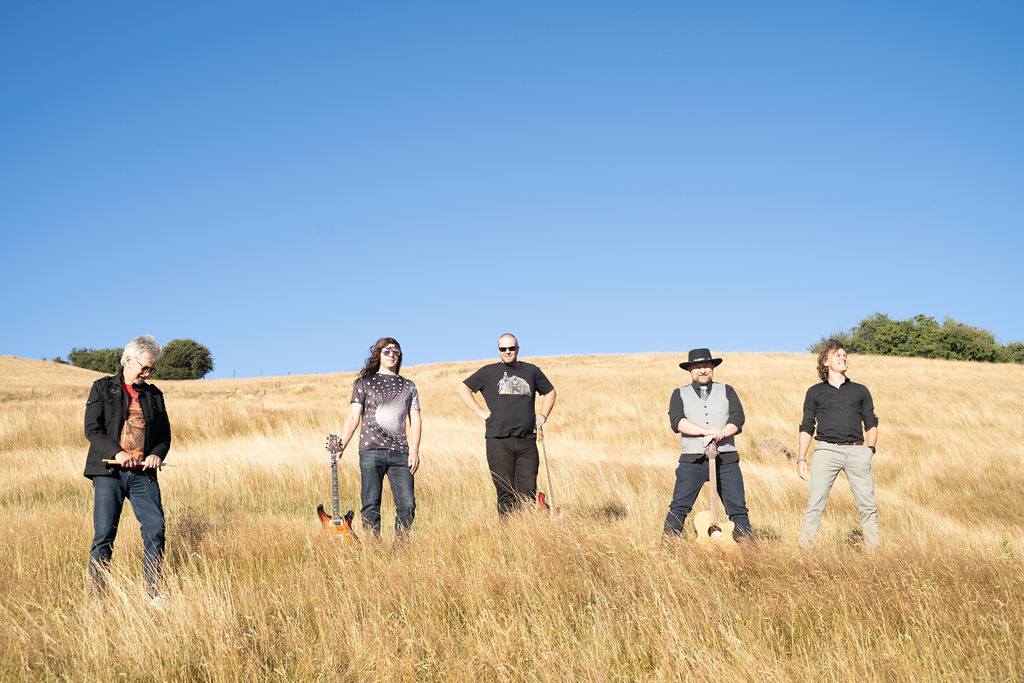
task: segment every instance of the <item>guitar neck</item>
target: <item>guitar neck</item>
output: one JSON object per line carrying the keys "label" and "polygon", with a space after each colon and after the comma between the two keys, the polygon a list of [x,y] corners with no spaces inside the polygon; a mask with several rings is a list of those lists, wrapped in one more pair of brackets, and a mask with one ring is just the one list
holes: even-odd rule
{"label": "guitar neck", "polygon": [[337,460],[336,455],[332,454],[331,463],[332,498],[332,517],[335,519],[340,519],[340,506],[337,467]]}
{"label": "guitar neck", "polygon": [[710,510],[710,523],[717,526],[719,522],[719,515],[718,508],[719,500],[717,490],[716,463],[717,458],[708,457],[709,469],[709,488]]}

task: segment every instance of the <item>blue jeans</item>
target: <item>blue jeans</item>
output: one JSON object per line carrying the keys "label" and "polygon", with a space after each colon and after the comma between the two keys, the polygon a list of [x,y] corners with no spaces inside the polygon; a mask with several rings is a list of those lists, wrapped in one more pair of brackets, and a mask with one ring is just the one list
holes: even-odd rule
{"label": "blue jeans", "polygon": [[395,531],[400,536],[405,535],[413,524],[415,509],[414,476],[408,466],[409,454],[395,450],[385,449],[359,450],[359,463],[361,474],[361,515],[364,527],[369,529],[379,538],[381,527],[380,509],[384,476],[388,478],[396,508]]}
{"label": "blue jeans", "polygon": [[[685,518],[689,514],[702,486],[709,481],[709,470],[707,457],[703,457],[696,462],[680,462],[676,470],[676,480],[671,503],[664,525],[664,533],[676,535],[681,533]],[[738,462],[726,463],[719,461],[716,468],[716,485],[726,513],[736,527],[735,535],[751,537],[751,530],[745,499],[743,480]]]}
{"label": "blue jeans", "polygon": [[113,476],[93,476],[94,496],[94,535],[90,552],[89,572],[100,591],[104,586],[104,575],[112,556],[112,549],[125,499],[130,499],[132,509],[140,524],[143,543],[143,563],[147,592],[155,597],[165,543],[165,525],[160,490],[157,480],[139,472],[123,469]]}

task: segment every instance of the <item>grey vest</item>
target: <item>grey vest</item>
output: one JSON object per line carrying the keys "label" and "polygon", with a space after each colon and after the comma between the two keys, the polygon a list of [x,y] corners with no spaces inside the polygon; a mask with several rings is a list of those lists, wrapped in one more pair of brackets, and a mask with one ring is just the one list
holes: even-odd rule
{"label": "grey vest", "polygon": [[[728,423],[729,407],[724,384],[712,383],[707,400],[702,400],[691,385],[680,387],[679,391],[683,404],[685,418],[698,425],[717,430],[722,428]],[[682,454],[704,454],[703,437],[681,434]],[[737,452],[733,436],[720,440],[718,447],[720,452]]]}

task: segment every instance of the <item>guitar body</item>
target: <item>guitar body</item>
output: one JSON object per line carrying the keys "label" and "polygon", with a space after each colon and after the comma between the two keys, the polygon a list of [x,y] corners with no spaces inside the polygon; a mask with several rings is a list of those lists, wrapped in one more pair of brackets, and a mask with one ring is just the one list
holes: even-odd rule
{"label": "guitar body", "polygon": [[701,511],[695,515],[693,522],[694,529],[697,535],[697,542],[714,545],[738,547],[733,535],[735,524],[727,520],[720,520],[716,523],[712,521],[710,511]]}
{"label": "guitar body", "polygon": [[351,527],[351,523],[354,517],[354,511],[349,510],[344,517],[338,518],[334,518],[325,511],[323,504],[318,504],[317,512],[322,524],[332,539],[346,546],[359,546],[359,541]]}
{"label": "guitar body", "polygon": [[537,499],[539,507],[545,512],[554,520],[562,519],[562,511],[560,507],[556,507],[553,509],[549,504],[543,492],[538,492]]}
{"label": "guitar body", "polygon": [[716,462],[718,454],[717,442],[711,441],[705,448],[705,454],[708,458],[709,472],[709,504],[710,510],[698,512],[693,519],[693,524],[698,544],[709,548],[713,548],[724,555],[734,558],[740,558],[740,549],[734,537],[735,524],[729,520],[720,518],[718,507],[719,499],[717,489]]}
{"label": "guitar body", "polygon": [[354,515],[353,510],[349,510],[343,517],[340,515],[337,467],[337,455],[341,450],[340,440],[335,434],[329,434],[326,448],[331,455],[332,507],[333,516],[327,513],[322,503],[317,506],[318,517],[331,538],[345,546],[359,546],[359,541],[351,526]]}

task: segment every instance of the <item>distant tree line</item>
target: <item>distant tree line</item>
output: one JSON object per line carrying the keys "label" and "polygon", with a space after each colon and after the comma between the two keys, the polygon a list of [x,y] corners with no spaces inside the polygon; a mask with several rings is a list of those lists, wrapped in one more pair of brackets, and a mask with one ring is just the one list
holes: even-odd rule
{"label": "distant tree line", "polygon": [[[1005,345],[999,344],[991,332],[958,322],[947,316],[941,326],[933,317],[918,315],[906,320],[894,320],[881,313],[876,313],[848,331],[835,334],[830,337],[841,340],[849,352],[864,354],[919,357],[994,362],[1008,362],[1024,364],[1024,343],[1018,341]],[[813,352],[819,352],[828,338],[824,338],[809,348]]]}
{"label": "distant tree line", "polygon": [[[174,339],[163,346],[160,358],[151,377],[155,379],[201,379],[215,367],[209,348],[190,339]],[[106,374],[116,374],[121,368],[120,361],[123,354],[123,348],[94,349],[84,348],[74,348],[69,352],[67,361],[60,357],[55,358],[54,362],[72,365]]]}

